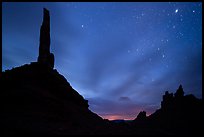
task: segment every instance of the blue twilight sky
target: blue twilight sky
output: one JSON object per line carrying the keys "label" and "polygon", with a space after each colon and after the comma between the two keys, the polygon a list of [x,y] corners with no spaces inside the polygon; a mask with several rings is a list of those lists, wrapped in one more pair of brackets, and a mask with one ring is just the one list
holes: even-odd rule
{"label": "blue twilight sky", "polygon": [[194,94],[197,98],[202,98],[202,2],[190,2],[180,3],[166,2],[162,3],[158,2],[153,3],[149,2],[144,3],[138,2],[107,2],[99,2],[95,3],[89,2],[84,3],[74,2],[58,3],[54,2],[50,3],[4,3],[2,5],[2,64],[3,70],[9,69],[36,61],[38,56],[40,26],[41,26],[43,14],[43,6],[50,10],[51,26],[51,51],[55,56],[55,68],[60,73],[65,76],[68,82],[85,98],[89,100],[90,109],[104,118],[113,119],[121,118],[126,119],[134,119],[141,110],[145,110],[148,114],[153,113],[156,109],[160,107],[160,102],[165,91],[175,92],[179,85],[182,84],[186,94]]}

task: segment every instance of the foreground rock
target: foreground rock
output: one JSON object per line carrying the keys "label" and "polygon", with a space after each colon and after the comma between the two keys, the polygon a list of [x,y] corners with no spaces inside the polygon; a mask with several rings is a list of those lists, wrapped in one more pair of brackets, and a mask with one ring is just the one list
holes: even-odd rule
{"label": "foreground rock", "polygon": [[3,121],[1,121],[2,127],[4,127],[3,131],[9,134],[23,133],[40,134],[93,134],[100,133],[102,129],[104,129],[106,124],[101,117],[92,112],[88,108],[88,101],[86,100],[73,89],[63,76],[58,73],[57,71],[36,62],[29,65],[25,65],[2,73],[2,84],[1,97],[3,101],[3,108],[1,114]]}

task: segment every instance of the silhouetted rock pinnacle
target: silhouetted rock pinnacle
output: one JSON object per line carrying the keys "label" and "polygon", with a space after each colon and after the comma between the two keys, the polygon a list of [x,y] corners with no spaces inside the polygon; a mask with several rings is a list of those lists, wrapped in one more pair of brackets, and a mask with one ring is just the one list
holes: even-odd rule
{"label": "silhouetted rock pinnacle", "polygon": [[3,101],[3,106],[1,110],[1,129],[4,135],[11,135],[22,134],[26,135],[30,134],[45,135],[57,135],[84,134],[92,134],[103,133],[101,129],[106,128],[105,123],[102,118],[88,109],[88,101],[83,98],[78,92],[74,90],[63,76],[58,73],[56,69],[53,69],[54,65],[54,55],[50,51],[50,20],[49,11],[46,9],[44,9],[44,13],[43,22],[40,31],[40,41],[38,62],[33,62],[30,64],[26,64],[22,66],[13,68],[2,73],[1,81],[2,89],[0,93],[1,101]]}
{"label": "silhouetted rock pinnacle", "polygon": [[147,118],[146,113],[145,111],[141,111],[138,115],[136,119],[139,120],[145,120]]}
{"label": "silhouetted rock pinnacle", "polygon": [[[166,91],[162,101],[161,102],[161,108],[157,110],[152,114],[145,119],[143,113],[141,112],[135,120],[135,122],[134,122],[137,126],[143,124],[146,128],[150,128],[152,129],[153,127],[159,129],[165,133],[171,135],[191,135],[200,134],[202,130],[200,125],[202,124],[202,99],[198,99],[194,96],[192,94],[184,96],[184,92],[182,86],[183,85],[180,85],[175,94]],[[141,118],[138,117],[140,116]]]}
{"label": "silhouetted rock pinnacle", "polygon": [[182,86],[183,85],[180,85],[175,94],[176,99],[177,98],[180,98],[184,96],[184,92]]}
{"label": "silhouetted rock pinnacle", "polygon": [[48,10],[44,8],[43,11],[43,21],[40,31],[40,38],[39,51],[38,62],[46,65],[52,68],[54,68],[54,54],[50,53],[50,17],[49,12]]}

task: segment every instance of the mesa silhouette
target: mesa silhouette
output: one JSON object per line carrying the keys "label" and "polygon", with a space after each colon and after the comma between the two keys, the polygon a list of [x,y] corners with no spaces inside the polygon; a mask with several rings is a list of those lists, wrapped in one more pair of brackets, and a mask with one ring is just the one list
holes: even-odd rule
{"label": "mesa silhouette", "polygon": [[1,127],[4,135],[60,135],[109,135],[158,135],[189,135],[189,134],[193,135],[201,133],[202,109],[202,100],[196,98],[192,95],[185,95],[181,84],[175,94],[166,92],[161,103],[161,108],[154,113],[147,117],[145,111],[140,112],[135,120],[131,121],[119,120],[121,121],[110,121],[106,119],[103,119],[96,114],[89,110],[88,100],[85,100],[78,92],[73,89],[67,81],[54,67],[54,54],[50,52],[50,18],[49,11],[44,8],[43,11],[44,12],[43,21],[40,31],[40,35],[39,54],[37,62],[32,62],[28,64],[2,72],[1,84],[2,82],[1,99],[3,102],[3,107],[1,113]]}

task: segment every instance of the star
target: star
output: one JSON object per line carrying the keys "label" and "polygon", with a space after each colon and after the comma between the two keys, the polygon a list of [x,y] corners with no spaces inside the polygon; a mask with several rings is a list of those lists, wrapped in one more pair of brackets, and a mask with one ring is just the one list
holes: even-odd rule
{"label": "star", "polygon": [[178,9],[176,9],[175,12],[176,14],[178,11]]}
{"label": "star", "polygon": [[84,26],[82,23],[81,27],[83,28]]}
{"label": "star", "polygon": [[165,55],[163,53],[162,57],[165,58]]}
{"label": "star", "polygon": [[195,10],[193,10],[193,13],[195,13]]}
{"label": "star", "polygon": [[181,32],[179,32],[180,36],[181,36],[185,35]]}

